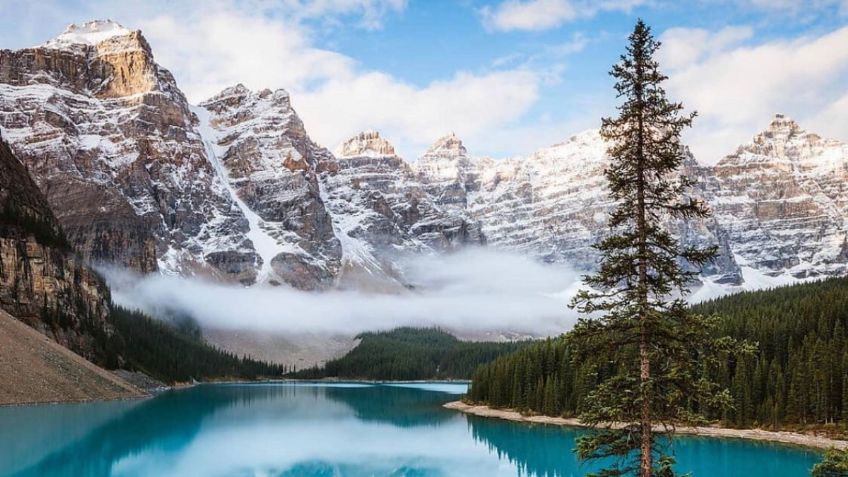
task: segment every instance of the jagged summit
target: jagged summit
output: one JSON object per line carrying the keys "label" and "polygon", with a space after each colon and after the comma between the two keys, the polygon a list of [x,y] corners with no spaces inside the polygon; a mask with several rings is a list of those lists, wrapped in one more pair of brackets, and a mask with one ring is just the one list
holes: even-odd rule
{"label": "jagged summit", "polygon": [[823,166],[833,166],[843,163],[845,156],[845,145],[837,140],[825,138],[817,134],[807,131],[792,119],[782,114],[776,114],[768,124],[765,129],[753,136],[750,142],[739,146],[736,152],[725,157],[718,163],[759,162],[768,162],[788,160],[794,162],[801,162],[818,167]]}
{"label": "jagged summit", "polygon": [[260,109],[272,109],[277,113],[288,114],[292,112],[291,107],[289,93],[283,89],[271,90],[267,88],[257,92],[253,91],[241,83],[226,88],[217,94],[198,104],[201,106],[211,110],[212,109],[231,108],[248,103],[253,104],[253,109],[257,110]]}
{"label": "jagged summit", "polygon": [[777,113],[770,122],[766,129],[757,135],[757,137],[762,137],[765,139],[779,139],[786,140],[793,136],[804,132],[798,124],[797,122],[781,113]]}
{"label": "jagged summit", "polygon": [[396,152],[392,144],[384,138],[376,130],[368,130],[362,132],[357,135],[352,137],[339,146],[336,151],[336,156],[340,158],[369,156],[370,157],[377,157],[396,156]]}
{"label": "jagged summit", "polygon": [[91,21],[81,24],[71,24],[67,26],[64,32],[55,38],[43,44],[42,47],[55,48],[61,48],[73,45],[96,45],[106,40],[116,37],[129,35],[133,32],[114,21],[109,19]]}
{"label": "jagged summit", "polygon": [[452,132],[438,139],[424,154],[426,156],[454,157],[455,158],[467,155],[467,150],[463,144],[462,140],[453,132]]}

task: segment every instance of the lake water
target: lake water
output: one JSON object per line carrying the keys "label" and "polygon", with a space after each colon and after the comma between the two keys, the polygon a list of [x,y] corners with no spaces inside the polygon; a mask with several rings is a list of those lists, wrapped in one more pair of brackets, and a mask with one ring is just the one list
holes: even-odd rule
{"label": "lake water", "polygon": [[[582,430],[515,423],[469,416],[441,408],[442,403],[456,399],[466,386],[457,384],[387,385],[282,383],[258,384],[203,385],[141,401],[0,408],[0,476],[268,476],[283,477],[388,476],[407,477],[582,476],[592,468],[577,463],[571,451]],[[674,449],[682,471],[693,471],[695,477],[806,476],[819,457],[816,452],[789,447],[736,440],[679,438]]]}

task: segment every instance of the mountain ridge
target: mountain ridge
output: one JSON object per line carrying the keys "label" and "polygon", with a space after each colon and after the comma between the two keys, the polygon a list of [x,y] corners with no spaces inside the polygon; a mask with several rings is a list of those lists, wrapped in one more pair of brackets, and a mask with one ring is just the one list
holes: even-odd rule
{"label": "mountain ridge", "polygon": [[[145,272],[209,276],[246,285],[284,283],[304,290],[359,287],[389,290],[406,286],[401,263],[405,254],[446,252],[474,244],[529,254],[544,261],[569,263],[582,270],[591,270],[598,261],[592,246],[606,231],[605,218],[611,204],[605,193],[606,147],[595,129],[586,131],[521,158],[495,159],[474,157],[453,132],[438,139],[420,158],[408,161],[398,156],[390,142],[376,131],[365,131],[342,143],[334,154],[311,139],[284,89],[252,91],[239,83],[192,107],[169,72],[153,61],[153,54],[141,33],[108,21],[71,27],[58,39],[30,49],[0,52],[0,114],[0,123],[13,148],[31,170],[71,240],[88,260],[111,262]],[[685,150],[687,172],[701,181],[692,194],[703,198],[715,212],[715,219],[694,223],[671,221],[668,225],[685,243],[718,244],[723,255],[704,272],[704,281],[730,289],[745,285],[743,269],[794,280],[842,274],[848,269],[848,185],[848,145],[806,132],[784,115],[776,115],[767,128],[713,166],[701,165]]]}

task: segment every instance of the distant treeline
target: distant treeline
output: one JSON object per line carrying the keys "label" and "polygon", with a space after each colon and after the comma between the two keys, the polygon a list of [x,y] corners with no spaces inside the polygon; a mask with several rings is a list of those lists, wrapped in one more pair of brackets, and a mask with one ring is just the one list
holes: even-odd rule
{"label": "distant treeline", "polygon": [[140,312],[113,305],[109,319],[114,331],[111,336],[99,335],[110,359],[105,365],[110,368],[120,368],[139,371],[167,383],[209,380],[219,378],[242,379],[255,379],[261,377],[280,377],[289,371],[286,367],[256,360],[249,357],[241,357],[208,344],[196,333],[161,320],[154,319]]}
{"label": "distant treeline", "polygon": [[194,379],[200,381],[219,378],[255,379],[261,377],[281,377],[290,370],[281,365],[271,364],[248,357],[241,357],[208,344],[199,336],[180,331],[177,327],[165,321],[157,320],[137,311],[132,311],[113,305],[110,317],[117,333],[115,343],[121,351],[121,355],[124,359],[123,368],[140,371],[148,375],[166,382],[184,382]]}
{"label": "distant treeline", "polygon": [[528,342],[481,342],[461,341],[449,333],[437,328],[412,328],[406,327],[384,332],[364,333],[357,336],[361,341],[355,348],[341,358],[329,361],[325,366],[307,369],[292,373],[294,377],[310,379],[332,377],[353,379],[396,380],[453,379],[468,379],[479,365],[527,346]]}
{"label": "distant treeline", "polygon": [[[816,282],[762,291],[742,293],[696,305],[693,311],[720,317],[720,335],[746,340],[757,345],[757,351],[749,357],[738,358],[728,357],[715,379],[732,393],[734,404],[733,410],[713,411],[711,417],[728,426],[743,427],[790,428],[836,424],[836,428],[848,426],[848,344],[845,337],[848,324],[848,278],[834,278]],[[615,366],[602,356],[581,360],[574,358],[568,334],[524,348],[481,367],[474,373],[469,399],[494,406],[550,415],[577,416],[586,396]]]}

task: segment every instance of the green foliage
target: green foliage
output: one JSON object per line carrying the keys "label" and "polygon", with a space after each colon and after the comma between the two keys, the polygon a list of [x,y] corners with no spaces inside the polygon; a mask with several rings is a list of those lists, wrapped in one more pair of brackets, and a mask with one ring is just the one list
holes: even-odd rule
{"label": "green foliage", "polygon": [[122,367],[143,372],[153,377],[169,383],[220,378],[243,379],[255,379],[261,377],[281,377],[287,370],[282,366],[270,364],[247,357],[240,357],[212,346],[195,336],[181,332],[175,327],[165,322],[151,318],[140,312],[128,310],[114,304],[109,318],[115,332],[111,337],[110,348],[118,351],[124,362]]}
{"label": "green foliage", "polygon": [[[710,373],[710,380],[729,392],[726,397],[733,405],[729,408],[697,408],[710,420],[734,427],[759,427],[777,430],[802,427],[831,428],[838,432],[848,424],[848,278],[833,278],[815,282],[733,295],[694,306],[693,311],[704,316],[719,316],[712,332],[716,336],[757,343],[757,349],[744,354],[725,354]],[[577,356],[573,341],[578,339],[578,335],[567,335],[530,346],[480,367],[474,374],[468,399],[496,407],[507,407],[527,412],[570,417],[579,415],[592,391],[615,373],[615,364],[603,351]],[[552,392],[554,407],[545,408],[544,396]],[[556,383],[553,391],[545,391],[538,383]]]}
{"label": "green foliage", "polygon": [[725,396],[705,372],[732,343],[716,341],[710,332],[715,321],[690,312],[683,297],[698,268],[715,256],[716,248],[682,247],[666,228],[670,220],[698,219],[709,215],[704,204],[688,196],[692,181],[679,173],[686,156],[679,139],[683,130],[691,125],[694,114],[684,114],[682,104],[669,101],[662,86],[666,79],[654,57],[659,47],[649,28],[639,19],[630,37],[626,52],[609,72],[616,80],[615,88],[621,101],[617,117],[602,119],[601,136],[607,141],[610,164],[605,172],[611,200],[616,204],[609,217],[609,234],[595,246],[602,253],[598,273],[583,278],[589,289],[579,292],[572,305],[584,314],[573,331],[572,345],[577,357],[601,354],[607,361],[599,363],[605,372],[580,407],[580,419],[593,427],[615,422],[628,424],[623,428],[612,428],[581,438],[578,446],[580,459],[613,459],[617,463],[597,476],[673,474],[668,459],[658,452],[653,427],[664,424],[669,430],[679,423],[701,422],[700,410],[719,404]]}
{"label": "green foliage", "polygon": [[809,425],[845,424],[848,420],[848,341],[845,334],[848,329],[848,278],[834,278],[817,282],[786,287],[765,291],[743,293],[704,303],[694,307],[697,312],[723,316],[717,333],[758,343],[757,353],[740,360],[728,360],[715,377],[730,389],[735,407],[722,416],[726,424],[739,427],[757,426],[776,429]]}
{"label": "green foliage", "polygon": [[382,380],[466,379],[470,378],[473,371],[477,366],[521,348],[525,343],[468,342],[459,340],[451,334],[436,328],[410,328],[406,327],[384,332],[362,333],[356,337],[362,341],[344,357],[330,361],[322,368],[312,368],[293,373],[295,377],[312,379],[325,377],[356,378]]}
{"label": "green foliage", "polygon": [[70,250],[70,245],[62,229],[52,223],[48,218],[40,217],[34,214],[27,212],[24,208],[16,206],[12,201],[7,201],[0,211],[0,225],[15,227],[22,230],[26,233],[33,235],[38,243],[45,246],[54,247],[64,250]]}
{"label": "green foliage", "polygon": [[813,477],[848,477],[848,450],[829,449],[825,455],[823,461],[814,466],[811,473]]}

